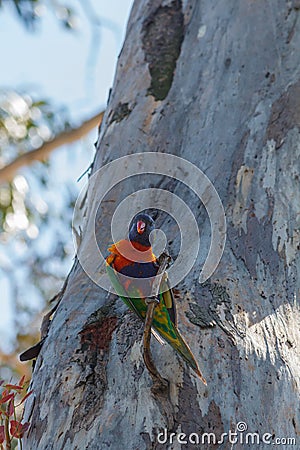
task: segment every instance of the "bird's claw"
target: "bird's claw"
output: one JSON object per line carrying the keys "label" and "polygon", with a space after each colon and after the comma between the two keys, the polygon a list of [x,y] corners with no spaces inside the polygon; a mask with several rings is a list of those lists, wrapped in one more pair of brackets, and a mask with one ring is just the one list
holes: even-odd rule
{"label": "bird's claw", "polygon": [[152,303],[159,304],[160,302],[159,298],[157,297],[151,297],[149,298],[145,298],[145,303],[148,305]]}
{"label": "bird's claw", "polygon": [[161,265],[163,261],[166,261],[167,265],[168,268],[171,262],[172,262],[172,258],[169,253],[165,250],[159,257],[157,261],[159,267]]}

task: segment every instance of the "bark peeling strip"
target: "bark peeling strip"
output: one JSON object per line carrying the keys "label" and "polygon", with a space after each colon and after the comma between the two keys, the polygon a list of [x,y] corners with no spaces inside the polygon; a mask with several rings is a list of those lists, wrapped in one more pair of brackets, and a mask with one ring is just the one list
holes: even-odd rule
{"label": "bark peeling strip", "polygon": [[148,93],[154,96],[155,100],[164,100],[167,96],[172,84],[177,60],[180,54],[182,44],[184,36],[184,17],[182,11],[182,4],[181,0],[176,0],[166,6],[160,5],[156,10],[147,17],[143,24],[143,49],[145,53],[145,59],[148,64],[151,77],[151,84]]}

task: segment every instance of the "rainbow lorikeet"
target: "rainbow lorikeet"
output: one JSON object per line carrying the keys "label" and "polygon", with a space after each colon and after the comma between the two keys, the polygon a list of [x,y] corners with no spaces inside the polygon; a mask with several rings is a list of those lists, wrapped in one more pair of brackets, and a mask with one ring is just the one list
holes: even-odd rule
{"label": "rainbow lorikeet", "polygon": [[[131,223],[129,233],[129,239],[122,240],[111,246],[108,250],[110,253],[106,260],[106,268],[113,286],[119,296],[129,308],[133,311],[144,321],[147,313],[147,304],[144,298],[149,297],[149,289],[146,289],[148,294],[143,293],[143,288],[148,284],[143,284],[144,278],[146,283],[151,283],[151,277],[155,277],[158,271],[159,266],[155,256],[152,251],[149,235],[155,228],[154,220],[148,214],[140,213],[134,217]],[[206,382],[189,347],[179,332],[177,325],[176,307],[172,291],[169,287],[167,278],[165,273],[162,279],[160,287],[161,291],[157,299],[158,302],[154,310],[152,327],[164,340],[168,342],[171,346],[197,374],[206,385]],[[135,279],[141,279],[141,283],[137,283]],[[137,259],[135,249],[139,251]],[[128,278],[122,277],[122,275],[133,278]]]}

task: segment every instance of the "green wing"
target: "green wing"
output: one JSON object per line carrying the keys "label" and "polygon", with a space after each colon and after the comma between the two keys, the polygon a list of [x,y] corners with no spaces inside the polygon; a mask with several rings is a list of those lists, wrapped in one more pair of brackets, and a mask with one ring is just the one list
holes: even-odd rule
{"label": "green wing", "polygon": [[136,292],[137,298],[132,299],[127,292],[120,282],[118,275],[118,274],[111,266],[107,264],[106,267],[107,272],[114,288],[118,295],[123,301],[127,306],[130,309],[134,312],[139,316],[141,320],[145,320],[145,316],[143,317],[138,307],[139,294],[140,293]]}
{"label": "green wing", "polygon": [[[168,342],[171,346],[186,362],[197,374],[206,385],[206,382],[200,371],[197,363],[189,347],[179,332],[176,325],[176,314],[175,303],[171,289],[170,289],[160,294],[160,303],[155,307],[152,325],[162,338]],[[142,293],[132,284],[127,290],[122,286],[117,273],[110,265],[107,265],[107,271],[113,286],[119,297],[123,300],[127,307],[136,313],[142,321],[144,321],[147,313],[147,307]],[[168,279],[164,277],[162,283],[168,283]],[[166,286],[162,284],[162,290],[164,291]]]}

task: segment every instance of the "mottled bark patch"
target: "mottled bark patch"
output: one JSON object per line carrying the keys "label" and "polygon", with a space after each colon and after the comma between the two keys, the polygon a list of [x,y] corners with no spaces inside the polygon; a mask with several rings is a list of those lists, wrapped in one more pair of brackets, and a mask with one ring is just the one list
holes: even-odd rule
{"label": "mottled bark patch", "polygon": [[182,4],[181,0],[176,0],[166,6],[160,6],[152,13],[146,19],[143,24],[143,49],[145,53],[145,59],[148,64],[151,77],[151,84],[148,93],[154,96],[155,100],[164,100],[166,97],[172,85],[177,60],[180,54],[182,42],[184,37],[184,17],[182,11]]}
{"label": "mottled bark patch", "polygon": [[75,433],[83,428],[87,430],[93,425],[95,415],[95,411],[99,411],[103,405],[107,382],[106,366],[107,366],[109,354],[109,348],[113,332],[117,326],[118,320],[116,316],[112,315],[113,309],[113,302],[109,302],[90,316],[79,334],[80,340],[80,348],[76,350],[76,363],[80,365],[82,374],[75,388],[82,388],[81,400],[73,414],[71,426],[65,437],[65,444],[69,438],[73,442]]}
{"label": "mottled bark patch", "polygon": [[300,10],[300,0],[293,0],[292,4],[294,9],[296,10]]}
{"label": "mottled bark patch", "polygon": [[[219,407],[214,400],[211,401],[206,414],[202,414],[198,400],[199,399],[197,388],[189,377],[185,375],[182,389],[180,389],[178,401],[178,413],[176,417],[176,423],[178,427],[180,425],[181,432],[186,434],[187,438],[193,433],[196,433],[201,438],[204,433],[214,433],[218,439],[224,431],[224,427],[221,412]],[[208,446],[207,441],[204,444],[203,448],[216,449],[219,445],[212,442]],[[187,450],[198,448],[199,447],[190,442],[183,447]]]}
{"label": "mottled bark patch", "polygon": [[278,100],[273,103],[270,117],[266,133],[266,139],[269,140],[273,139],[276,143],[276,149],[281,146],[288,131],[293,128],[296,127],[300,128],[300,80],[294,84],[289,86],[287,90],[282,94]]}
{"label": "mottled bark patch", "polygon": [[129,103],[123,103],[119,102],[119,103],[112,113],[112,117],[110,121],[110,124],[114,122],[121,122],[124,118],[128,117],[130,113],[131,113],[133,108],[131,108],[129,107]]}
{"label": "mottled bark patch", "polygon": [[206,328],[215,326],[215,323],[212,318],[211,313],[208,309],[194,303],[190,303],[189,305],[190,311],[186,311],[186,315],[190,322],[200,327],[201,328]]}
{"label": "mottled bark patch", "polygon": [[99,326],[98,322],[88,325],[80,332],[81,350],[87,352],[91,355],[93,352],[102,351],[100,350],[108,351],[113,331],[116,327],[117,323],[117,317],[109,317]]}
{"label": "mottled bark patch", "polygon": [[259,221],[255,214],[254,207],[251,207],[248,213],[246,225],[247,233],[245,233],[243,229],[239,230],[232,226],[228,230],[228,237],[230,241],[232,249],[236,257],[241,259],[245,264],[250,274],[253,278],[257,278],[257,269],[258,257],[268,268],[275,281],[278,277],[279,265],[279,256],[273,247],[272,240],[273,227],[272,223],[273,209],[274,206],[272,197],[269,196],[269,210],[267,215],[264,220]]}
{"label": "mottled bark patch", "polygon": [[129,311],[123,316],[116,338],[118,351],[121,362],[123,362],[132,348],[135,342],[142,342],[143,334],[143,322],[133,312]]}
{"label": "mottled bark patch", "polygon": [[218,325],[227,335],[233,344],[235,344],[236,336],[241,336],[241,331],[236,328],[234,321],[233,315],[231,311],[232,307],[232,301],[225,287],[218,283],[211,283],[211,281],[207,281],[201,285],[196,284],[194,294],[195,298],[202,299],[196,304],[190,303],[189,305],[190,311],[186,311],[187,318],[194,324],[202,328],[212,327]]}

